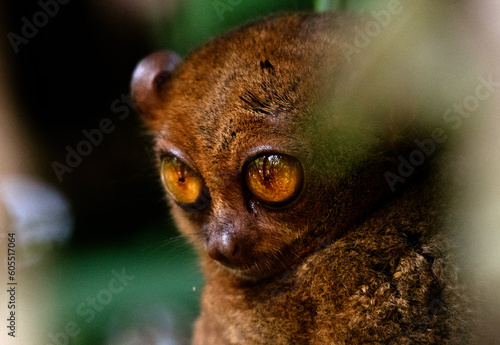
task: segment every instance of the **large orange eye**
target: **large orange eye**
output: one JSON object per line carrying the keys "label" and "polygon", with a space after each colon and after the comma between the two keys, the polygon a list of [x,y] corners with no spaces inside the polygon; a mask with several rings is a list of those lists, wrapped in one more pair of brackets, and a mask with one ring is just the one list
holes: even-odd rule
{"label": "large orange eye", "polygon": [[161,166],[161,173],[163,182],[167,190],[178,203],[186,205],[194,204],[199,198],[205,187],[203,179],[200,175],[177,158],[169,156],[162,159]]}
{"label": "large orange eye", "polygon": [[245,173],[246,183],[250,192],[259,200],[266,204],[275,206],[285,204],[292,201],[299,193],[303,183],[303,171],[300,162],[296,159],[289,156],[277,154],[265,154],[259,156],[248,164]]}

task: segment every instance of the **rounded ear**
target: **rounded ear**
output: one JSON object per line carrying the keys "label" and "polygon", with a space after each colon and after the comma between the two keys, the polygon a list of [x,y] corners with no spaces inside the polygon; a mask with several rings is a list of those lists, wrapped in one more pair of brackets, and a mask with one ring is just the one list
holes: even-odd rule
{"label": "rounded ear", "polygon": [[131,96],[137,110],[146,121],[151,121],[155,119],[154,111],[160,107],[163,99],[163,93],[170,79],[172,73],[175,68],[182,60],[176,53],[169,51],[160,51],[151,54],[140,61],[135,68],[133,74],[131,84]]}

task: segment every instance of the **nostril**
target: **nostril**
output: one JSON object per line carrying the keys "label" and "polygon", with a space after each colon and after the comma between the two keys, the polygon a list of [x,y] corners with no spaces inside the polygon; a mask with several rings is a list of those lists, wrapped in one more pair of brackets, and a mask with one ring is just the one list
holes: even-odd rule
{"label": "nostril", "polygon": [[231,252],[232,257],[236,257],[238,253],[239,249],[239,248],[238,244],[234,244],[234,247],[232,253]]}

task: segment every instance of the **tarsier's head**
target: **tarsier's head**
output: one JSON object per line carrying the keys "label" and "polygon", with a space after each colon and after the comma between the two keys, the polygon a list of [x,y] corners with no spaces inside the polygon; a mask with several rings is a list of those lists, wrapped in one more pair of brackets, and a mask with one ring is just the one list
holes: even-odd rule
{"label": "tarsier's head", "polygon": [[167,51],[155,53],[140,62],[133,75],[132,94],[139,112],[153,133],[160,171],[174,217],[180,229],[197,247],[206,264],[218,266],[239,277],[253,280],[276,274],[315,250],[325,241],[333,240],[388,195],[389,190],[382,175],[384,159],[367,159],[376,156],[378,139],[374,133],[363,132],[363,124],[336,113],[335,97],[340,87],[338,80],[345,56],[341,49],[343,34],[350,20],[333,15],[303,15],[297,14],[255,23],[215,39],[194,52],[183,61],[175,54]]}

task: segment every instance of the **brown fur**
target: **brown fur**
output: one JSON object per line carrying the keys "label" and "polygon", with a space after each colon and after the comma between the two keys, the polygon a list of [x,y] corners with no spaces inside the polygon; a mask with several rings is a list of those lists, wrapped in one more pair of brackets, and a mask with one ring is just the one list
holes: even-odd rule
{"label": "brown fur", "polygon": [[[331,14],[295,14],[263,20],[217,38],[194,52],[181,65],[166,67],[170,55],[158,55],[147,65],[154,73],[134,75],[132,90],[137,106],[154,134],[158,155],[175,154],[200,173],[210,193],[209,206],[202,210],[186,210],[170,200],[173,215],[181,230],[198,249],[206,280],[201,315],[196,324],[193,345],[254,344],[456,344],[467,341],[459,301],[461,294],[448,256],[447,241],[441,230],[444,222],[443,196],[439,189],[440,178],[434,169],[441,159],[437,156],[397,192],[392,194],[382,173],[397,168],[397,154],[410,152],[410,143],[419,126],[400,125],[396,136],[374,127],[370,121],[359,121],[336,113],[336,97],[344,87],[339,80],[345,61],[341,48],[346,30],[354,24],[352,18]],[[300,159],[305,172],[304,190],[293,203],[282,208],[270,208],[253,199],[243,187],[242,168],[258,152],[281,152]],[[231,266],[222,264],[207,256],[207,241],[221,241],[221,234],[228,234],[239,244],[240,255]]]}

